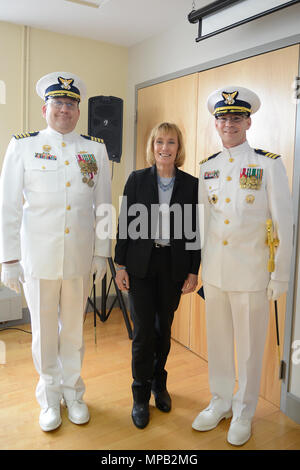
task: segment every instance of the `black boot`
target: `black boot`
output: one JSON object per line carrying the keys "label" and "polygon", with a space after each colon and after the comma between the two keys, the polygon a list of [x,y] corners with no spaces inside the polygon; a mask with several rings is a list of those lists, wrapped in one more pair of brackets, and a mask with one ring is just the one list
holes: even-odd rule
{"label": "black boot", "polygon": [[171,398],[167,390],[165,388],[165,390],[158,392],[153,391],[154,396],[155,400],[156,407],[160,410],[164,412],[169,412],[171,409]]}
{"label": "black boot", "polygon": [[148,402],[144,403],[138,403],[134,402],[132,410],[132,419],[135,426],[141,429],[145,428],[149,422],[149,404]]}

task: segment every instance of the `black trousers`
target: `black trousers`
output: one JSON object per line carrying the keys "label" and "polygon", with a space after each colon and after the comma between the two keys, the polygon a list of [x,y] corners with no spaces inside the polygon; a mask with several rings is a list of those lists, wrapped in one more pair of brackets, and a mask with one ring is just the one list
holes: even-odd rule
{"label": "black trousers", "polygon": [[175,311],[178,307],[181,295],[183,281],[176,282],[172,280],[171,251],[169,247],[159,248],[153,247],[148,271],[145,278],[140,279],[130,275],[130,289],[129,294],[131,316],[133,323],[132,360],[132,372],[133,378],[132,389],[134,402],[149,402],[151,390],[158,392],[166,389],[167,373],[165,366],[170,349],[171,341],[171,327]]}

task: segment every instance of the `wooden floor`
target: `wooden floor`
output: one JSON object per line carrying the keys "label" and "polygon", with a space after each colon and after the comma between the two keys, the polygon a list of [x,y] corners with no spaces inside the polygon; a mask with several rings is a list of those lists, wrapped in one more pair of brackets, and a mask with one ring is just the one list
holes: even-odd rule
{"label": "wooden floor", "polygon": [[[40,409],[35,399],[34,391],[38,378],[32,362],[31,351],[31,335],[15,330],[0,331],[0,340],[5,342],[6,350],[6,363],[0,366],[0,449],[5,450],[19,449],[34,450],[140,450],[227,450],[300,449],[300,426],[287,417],[276,407],[260,398],[253,422],[253,434],[250,440],[239,449],[227,443],[226,438],[230,420],[223,421],[217,428],[208,432],[196,432],[191,427],[191,423],[200,410],[207,406],[210,399],[208,384],[208,368],[206,362],[179,344],[173,341],[168,363],[169,378],[168,387],[173,399],[172,412],[165,414],[156,409],[151,397],[150,424],[143,430],[136,429],[131,420],[131,343],[120,311],[115,309],[106,323],[97,322],[97,347],[94,341],[93,314],[88,314],[84,326],[86,350],[82,375],[87,387],[85,398],[90,410],[91,420],[87,425],[78,426],[69,422],[65,409],[61,409],[63,422],[59,429],[48,433],[41,431],[38,422]],[[22,328],[29,330],[29,324]]]}

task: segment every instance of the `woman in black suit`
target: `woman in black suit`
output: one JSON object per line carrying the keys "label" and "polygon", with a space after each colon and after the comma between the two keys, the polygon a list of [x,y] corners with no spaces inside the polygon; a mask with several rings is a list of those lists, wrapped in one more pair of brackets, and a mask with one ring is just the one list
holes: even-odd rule
{"label": "woman in black suit", "polygon": [[178,169],[185,161],[185,150],[181,131],[175,124],[161,123],[152,130],[147,145],[147,160],[151,167],[141,170],[133,171],[126,182],[119,220],[116,249],[115,248],[116,280],[119,289],[129,291],[130,309],[134,328],[132,349],[133,399],[132,419],[137,428],[143,428],[149,423],[149,402],[152,389],[157,408],[167,413],[171,408],[171,398],[166,388],[167,374],[165,366],[170,348],[171,327],[175,311],[178,307],[181,295],[195,291],[197,284],[197,278],[200,262],[200,247],[197,211],[198,179]]}

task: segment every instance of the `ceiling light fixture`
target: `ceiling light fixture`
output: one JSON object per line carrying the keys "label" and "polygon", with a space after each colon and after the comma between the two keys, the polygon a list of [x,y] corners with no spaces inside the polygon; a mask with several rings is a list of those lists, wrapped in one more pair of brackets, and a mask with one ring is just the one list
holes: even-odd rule
{"label": "ceiling light fixture", "polygon": [[98,8],[109,1],[110,0],[65,0],[72,3],[80,4],[89,7]]}

